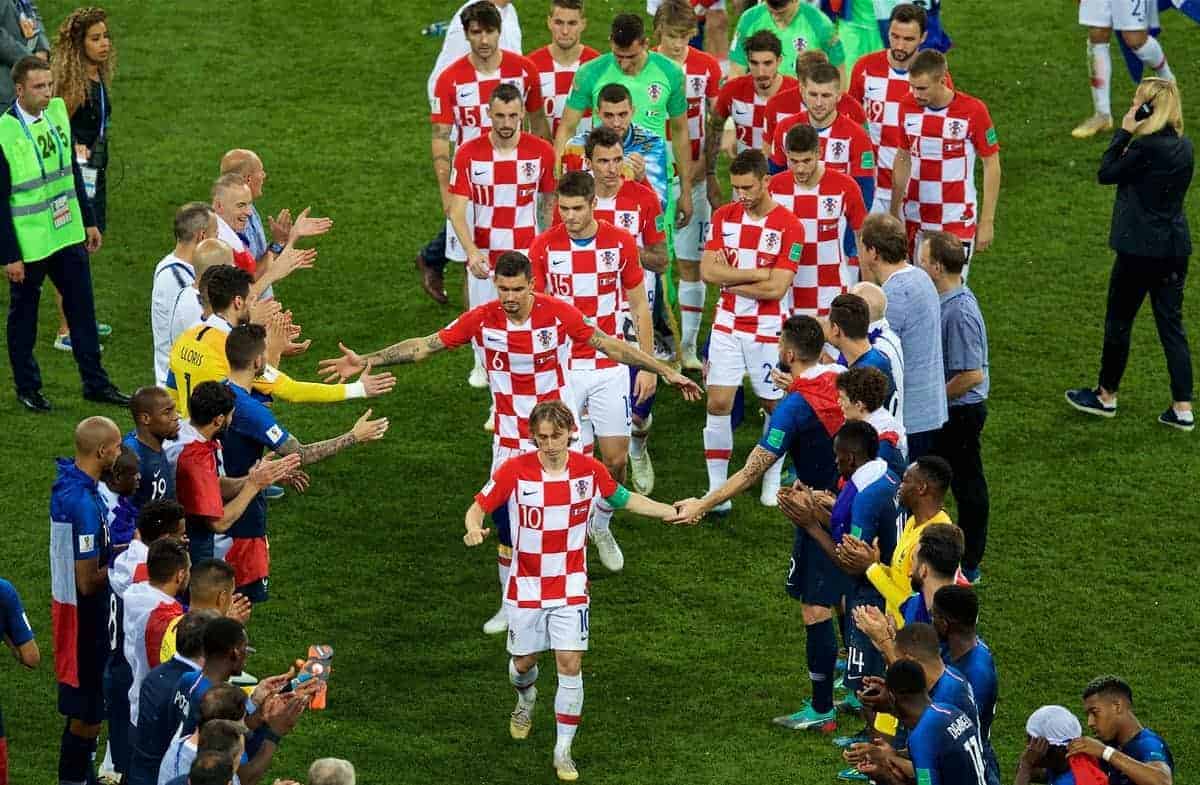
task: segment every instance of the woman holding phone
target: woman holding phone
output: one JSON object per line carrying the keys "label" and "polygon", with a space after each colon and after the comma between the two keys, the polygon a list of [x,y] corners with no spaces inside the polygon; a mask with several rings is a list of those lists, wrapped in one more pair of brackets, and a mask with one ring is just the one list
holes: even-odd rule
{"label": "woman holding phone", "polygon": [[1183,202],[1194,173],[1193,143],[1184,135],[1180,94],[1175,81],[1149,77],[1139,84],[1130,108],[1104,154],[1099,171],[1099,183],[1118,185],[1108,242],[1117,255],[1110,278],[1098,387],[1067,390],[1066,399],[1072,407],[1089,414],[1112,418],[1116,413],[1118,388],[1127,363],[1133,322],[1144,299],[1149,295],[1159,337],[1165,353],[1173,403],[1157,418],[1160,423],[1187,432],[1195,428],[1191,404],[1193,379],[1190,352],[1182,315],[1185,281],[1192,246]]}

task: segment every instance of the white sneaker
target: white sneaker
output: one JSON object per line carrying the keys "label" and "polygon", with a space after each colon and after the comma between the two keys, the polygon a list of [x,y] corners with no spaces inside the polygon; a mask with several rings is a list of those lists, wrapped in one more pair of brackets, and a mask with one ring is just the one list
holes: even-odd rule
{"label": "white sneaker", "polygon": [[696,346],[684,344],[681,348],[681,366],[684,371],[700,371],[703,367],[703,362],[698,358]]}
{"label": "white sneaker", "polygon": [[778,507],[778,500],[777,496],[780,489],[780,480],[778,477],[771,479],[764,477],[760,491],[760,502],[763,506],[770,507]]}
{"label": "white sneaker", "polygon": [[636,457],[631,454],[628,463],[631,483],[636,493],[649,496],[653,491],[655,480],[654,468],[647,450],[643,450],[641,457]]}
{"label": "white sneaker", "polygon": [[495,406],[489,408],[488,414],[483,426],[483,431],[490,433],[494,433],[495,427],[494,417],[495,415]]}
{"label": "white sneaker", "polygon": [[624,561],[623,554],[610,529],[599,529],[589,526],[588,534],[590,539],[596,546],[601,563],[611,572],[618,572],[623,569]]}
{"label": "white sneaker", "polygon": [[488,620],[483,626],[483,631],[489,635],[496,635],[505,632],[508,628],[508,621],[505,607],[502,605],[495,615]]}
{"label": "white sneaker", "polygon": [[483,389],[489,386],[488,378],[486,370],[482,364],[476,363],[468,377],[468,383],[472,388]]}
{"label": "white sneaker", "polygon": [[531,687],[524,691],[524,693],[518,692],[517,705],[510,717],[510,735],[513,739],[520,740],[526,739],[530,733],[532,722],[531,718],[537,695],[536,687]]}
{"label": "white sneaker", "polygon": [[571,757],[569,749],[563,752],[555,751],[554,758],[554,765],[557,777],[561,781],[565,781],[572,782],[578,780],[579,776],[578,771]]}

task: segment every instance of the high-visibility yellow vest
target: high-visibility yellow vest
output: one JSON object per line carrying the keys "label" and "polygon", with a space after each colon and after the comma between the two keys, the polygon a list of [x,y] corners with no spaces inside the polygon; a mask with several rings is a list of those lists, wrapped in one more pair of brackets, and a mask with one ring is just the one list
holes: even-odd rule
{"label": "high-visibility yellow vest", "polygon": [[41,120],[26,126],[16,107],[0,116],[0,148],[8,162],[11,180],[11,195],[9,203],[22,260],[27,263],[44,259],[64,247],[83,242],[85,237],[82,213],[76,194],[72,165],[74,155],[67,109],[62,99],[57,97],[50,100]]}

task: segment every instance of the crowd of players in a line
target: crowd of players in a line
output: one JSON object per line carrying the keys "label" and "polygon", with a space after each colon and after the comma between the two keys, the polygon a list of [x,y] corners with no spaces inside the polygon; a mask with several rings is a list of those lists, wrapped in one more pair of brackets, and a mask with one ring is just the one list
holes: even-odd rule
{"label": "crowd of players in a line", "polygon": [[[725,84],[718,60],[686,44],[697,26],[692,2],[669,0],[657,5],[653,51],[639,16],[621,13],[611,22],[609,55],[582,47],[582,2],[552,0],[548,20],[554,42],[528,59],[500,45],[515,8],[486,0],[465,6],[455,20],[468,51],[432,79],[433,159],[448,220],[446,253],[466,261],[470,310],[444,330],[362,356],[349,349],[319,365],[329,384],[298,383],[279,370],[280,360],[309,348],[270,286],[314,259],[295,242],[330,229],[327,220],[281,213],[264,227],[253,206],[266,179],[260,158],[246,150],[226,154],[210,205],[186,204],[175,217],[176,248],[155,270],[152,310],[157,384],[133,395],[134,431],[124,439],[111,419],[90,417],[76,428],[76,460],[62,462],[51,505],[56,662],[65,717],[59,780],[86,783],[102,721],[107,719],[113,767],[128,782],[170,782],[200,760],[189,781],[260,781],[279,742],[325,683],[288,674],[261,680],[250,697],[224,686],[242,670],[251,603],[267,599],[266,491],[278,483],[304,491],[310,479],[302,467],[386,432],[388,422],[364,416],[343,436],[303,445],[274,416],[262,398],[326,402],[386,393],[395,379],[371,368],[421,360],[440,350],[473,344],[473,383],[492,388],[493,476],[467,513],[465,542],[477,546],[495,528],[503,600],[485,631],[508,631],[509,673],[519,697],[509,725],[515,739],[531,732],[540,652],[554,650],[558,674],[554,766],[561,780],[579,777],[570,751],[584,701],[580,662],[588,639],[587,539],[594,541],[605,567],[620,571],[624,558],[609,525],[617,508],[682,524],[729,511],[732,497],[762,479],[761,504],[779,507],[797,527],[787,590],[802,603],[813,699],[777,724],[833,732],[839,707],[864,717],[864,731],[837,739],[850,765],[839,778],[880,781],[1000,782],[989,734],[997,694],[996,665],[975,631],[988,504],[979,446],[988,389],[987,339],[978,304],[963,280],[968,260],[991,243],[1000,176],[997,138],[984,104],[954,88],[940,52],[924,50],[928,19],[919,5],[897,4],[887,25],[888,47],[847,64],[830,21],[810,5],[775,0],[742,15]],[[1136,723],[1129,686],[1108,678],[1088,686],[1084,703],[1099,740],[1082,737],[1078,721],[1059,706],[1036,711],[1016,780],[1170,782],[1171,759],[1163,741]],[[707,410],[704,442],[710,492],[669,506],[648,499],[655,477],[646,447],[657,377],[695,401],[701,388],[682,372],[703,369]],[[745,376],[768,417],[761,440],[738,473],[728,472]],[[732,202],[725,204],[715,170],[726,120],[733,122]],[[707,348],[698,344],[707,283],[721,288]],[[839,631],[845,645],[845,699],[834,705]],[[975,198],[975,157],[983,161],[984,199]],[[958,504],[957,526],[941,508],[951,490]],[[426,269],[426,291],[445,295]],[[628,463],[634,494],[621,486]]]}

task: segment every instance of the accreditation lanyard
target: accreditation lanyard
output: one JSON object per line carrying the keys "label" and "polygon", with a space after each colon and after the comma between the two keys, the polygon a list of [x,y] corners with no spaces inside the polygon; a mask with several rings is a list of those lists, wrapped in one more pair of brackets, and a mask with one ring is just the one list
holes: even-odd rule
{"label": "accreditation lanyard", "polygon": [[98,141],[103,140],[106,135],[106,130],[108,122],[108,117],[106,101],[106,91],[103,81],[98,82],[99,90],[99,110],[100,108]]}
{"label": "accreditation lanyard", "polygon": [[[15,113],[20,124],[26,136],[34,148],[43,180],[46,180],[46,171],[42,153],[26,122],[21,108],[17,106]],[[53,138],[58,155],[59,164],[58,168],[60,172],[65,166],[63,155],[63,148],[58,136],[58,130],[44,113],[42,119],[49,129],[49,134]]]}

